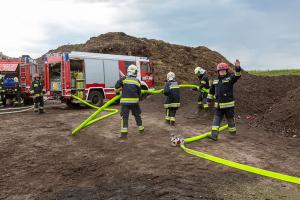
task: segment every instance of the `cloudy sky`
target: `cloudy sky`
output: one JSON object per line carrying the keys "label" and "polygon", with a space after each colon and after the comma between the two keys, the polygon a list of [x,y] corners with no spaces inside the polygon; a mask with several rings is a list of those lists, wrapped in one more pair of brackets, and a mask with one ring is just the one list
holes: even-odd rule
{"label": "cloudy sky", "polygon": [[252,69],[285,68],[300,68],[300,1],[294,0],[180,0],[70,0],[2,0],[0,16],[1,21],[0,40],[0,51],[10,56],[19,56],[23,54],[27,54],[38,57],[49,50],[64,44],[83,43],[91,37],[108,32],[121,31],[133,36],[164,40],[173,43],[191,46],[206,46],[221,53],[230,60],[240,58],[245,68]]}

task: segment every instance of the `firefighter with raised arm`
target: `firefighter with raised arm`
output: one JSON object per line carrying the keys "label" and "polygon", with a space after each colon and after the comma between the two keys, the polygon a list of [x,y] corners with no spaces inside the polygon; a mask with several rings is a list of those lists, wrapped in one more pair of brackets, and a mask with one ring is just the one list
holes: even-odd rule
{"label": "firefighter with raised arm", "polygon": [[34,96],[34,112],[44,113],[44,107],[43,90],[43,85],[40,79],[40,75],[38,74],[36,74],[33,76],[34,80],[31,84],[30,90],[30,94]]}
{"label": "firefighter with raised arm", "polygon": [[5,106],[5,97],[4,92],[5,92],[3,84],[4,80],[4,78],[1,74],[0,76],[0,106]]}
{"label": "firefighter with raised arm", "polygon": [[199,80],[199,89],[198,106],[198,112],[199,114],[201,110],[207,111],[209,107],[207,101],[207,93],[202,91],[201,89],[203,88],[209,90],[210,86],[209,83],[209,79],[206,73],[206,72],[207,71],[200,67],[196,67],[194,71],[197,76]]}
{"label": "firefighter with raised arm", "polygon": [[178,109],[180,106],[180,91],[178,83],[175,78],[175,74],[173,72],[169,72],[167,75],[167,82],[165,83],[164,90],[164,95],[166,96],[166,100],[164,106],[164,107],[166,110],[166,118],[165,116],[166,123],[172,125],[170,126],[174,126],[175,125],[176,117],[176,113]]}
{"label": "firefighter with raised arm", "polygon": [[232,136],[236,134],[236,130],[234,118],[234,109],[235,105],[233,87],[234,85],[241,76],[241,72],[240,61],[236,59],[235,64],[235,73],[233,74],[228,72],[229,68],[228,63],[218,63],[217,68],[218,77],[214,79],[209,91],[208,98],[209,103],[215,96],[215,113],[212,126],[211,133],[208,137],[213,140],[217,141],[220,125],[224,116],[226,117],[228,124],[229,128],[229,132]]}
{"label": "firefighter with raised arm", "polygon": [[135,118],[135,119],[138,129],[141,134],[144,132],[144,128],[142,124],[141,114],[141,110],[139,104],[139,100],[141,96],[141,85],[140,81],[136,78],[137,76],[137,67],[133,64],[128,67],[127,72],[127,76],[122,77],[115,85],[115,89],[118,91],[122,90],[121,95],[120,103],[121,105],[121,113],[120,113],[122,118],[121,123],[121,131],[120,138],[127,138],[128,132],[128,124],[130,110]]}

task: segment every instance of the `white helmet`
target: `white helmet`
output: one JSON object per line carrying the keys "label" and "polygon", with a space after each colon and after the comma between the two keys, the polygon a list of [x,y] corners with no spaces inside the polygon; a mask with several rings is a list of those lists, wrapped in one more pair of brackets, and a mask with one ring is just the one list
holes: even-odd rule
{"label": "white helmet", "polygon": [[167,75],[167,80],[170,81],[175,79],[175,73],[171,72],[170,71]]}
{"label": "white helmet", "polygon": [[130,76],[137,76],[137,67],[133,64],[129,66],[127,70],[127,75]]}
{"label": "white helmet", "polygon": [[196,75],[202,75],[207,71],[205,70],[204,69],[200,67],[196,67],[194,71]]}
{"label": "white helmet", "polygon": [[14,77],[14,82],[18,83],[19,81],[18,77]]}

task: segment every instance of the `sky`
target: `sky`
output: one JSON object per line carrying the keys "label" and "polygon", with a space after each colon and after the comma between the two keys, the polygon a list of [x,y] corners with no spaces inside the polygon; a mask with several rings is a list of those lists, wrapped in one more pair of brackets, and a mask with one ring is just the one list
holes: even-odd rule
{"label": "sky", "polygon": [[0,51],[9,56],[19,57],[24,54],[28,54],[35,58],[40,56],[49,50],[65,44],[85,43],[89,38],[108,32],[123,32],[132,36],[163,40],[172,43],[196,47],[201,46],[206,46],[211,49],[219,52],[232,62],[238,57],[245,69],[275,69],[300,68],[300,1],[296,0],[187,0],[67,0],[2,0],[0,16],[1,21],[0,38]]}

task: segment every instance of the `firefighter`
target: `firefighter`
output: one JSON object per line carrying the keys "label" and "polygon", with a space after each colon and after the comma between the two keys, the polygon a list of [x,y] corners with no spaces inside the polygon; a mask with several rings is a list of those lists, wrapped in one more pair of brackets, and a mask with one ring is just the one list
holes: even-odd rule
{"label": "firefighter", "polygon": [[175,78],[175,74],[173,72],[169,72],[167,75],[167,80],[164,87],[164,95],[166,96],[166,100],[164,106],[164,107],[166,110],[166,118],[165,116],[166,123],[171,125],[172,126],[176,125],[175,124],[176,118],[176,112],[180,106],[180,94],[179,87],[178,83]]}
{"label": "firefighter", "polygon": [[234,107],[235,105],[233,91],[233,86],[241,76],[241,72],[240,61],[236,59],[235,64],[235,74],[230,73],[228,72],[229,66],[225,63],[218,63],[217,68],[218,77],[214,79],[209,91],[208,98],[209,103],[215,96],[215,113],[212,126],[211,133],[208,137],[213,140],[216,141],[218,137],[219,129],[221,123],[225,114],[228,123],[229,129],[229,133],[234,136],[236,133],[236,129],[234,119]]}
{"label": "firefighter", "polygon": [[14,103],[15,105],[19,105],[23,104],[23,101],[21,93],[21,88],[19,84],[19,81],[17,77],[14,78],[15,86],[15,90],[14,88],[15,92]]}
{"label": "firefighter", "polygon": [[207,111],[209,107],[207,101],[207,93],[202,91],[201,89],[204,88],[208,90],[210,87],[209,83],[209,79],[206,73],[206,72],[207,71],[200,67],[196,67],[194,71],[197,76],[199,80],[199,89],[198,106],[198,112],[199,114],[202,109],[206,111]]}
{"label": "firefighter", "polygon": [[127,72],[127,78],[126,76],[122,77],[119,81],[118,80],[115,86],[116,90],[118,91],[122,90],[121,99],[120,98],[121,110],[121,129],[120,138],[127,138],[128,132],[128,124],[130,110],[135,118],[135,120],[140,134],[144,133],[144,128],[142,124],[141,114],[141,110],[139,104],[139,99],[141,96],[141,85],[140,81],[136,78],[137,76],[137,67],[133,64],[128,67]]}
{"label": "firefighter", "polygon": [[4,92],[5,92],[3,84],[4,80],[4,77],[2,76],[0,76],[0,106],[5,106],[5,97]]}
{"label": "firefighter", "polygon": [[44,113],[44,107],[43,90],[43,85],[40,79],[40,75],[39,74],[35,74],[34,77],[34,81],[31,83],[30,92],[34,97],[34,112]]}

